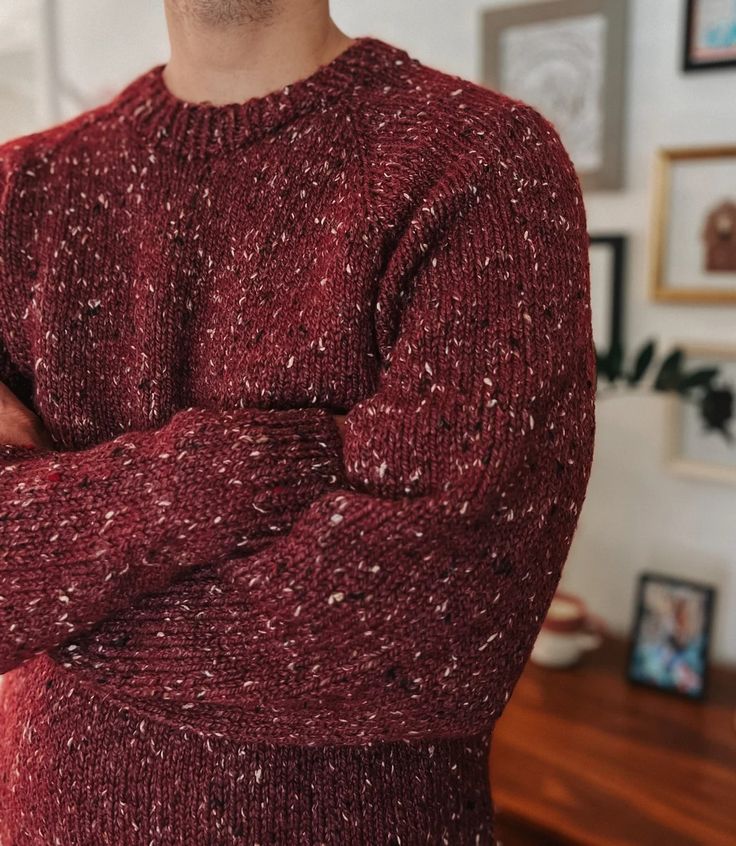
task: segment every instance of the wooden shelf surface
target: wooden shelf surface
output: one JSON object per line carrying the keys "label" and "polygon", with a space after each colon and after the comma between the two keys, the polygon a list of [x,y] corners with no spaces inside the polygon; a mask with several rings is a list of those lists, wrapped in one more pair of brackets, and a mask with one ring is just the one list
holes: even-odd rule
{"label": "wooden shelf surface", "polygon": [[736,667],[712,667],[707,698],[697,702],[627,682],[625,675],[627,642],[607,635],[600,649],[585,655],[579,665],[569,669],[545,669],[529,662],[494,730],[489,763],[492,795],[497,814],[497,839],[505,846],[576,844],[598,846],[736,846]]}

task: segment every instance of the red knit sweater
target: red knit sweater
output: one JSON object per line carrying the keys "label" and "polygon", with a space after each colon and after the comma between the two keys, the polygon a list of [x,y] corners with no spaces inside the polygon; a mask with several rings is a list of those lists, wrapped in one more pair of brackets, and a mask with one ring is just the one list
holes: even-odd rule
{"label": "red knit sweater", "polygon": [[[0,841],[3,846],[77,846],[485,844],[492,842],[493,808],[487,777],[488,742],[529,654],[564,565],[584,498],[593,452],[595,379],[585,212],[578,178],[553,126],[531,106],[421,63],[396,46],[365,35],[317,72],[278,91],[237,104],[186,103],[167,91],[159,65],[137,77],[107,103],[64,123],[0,145],[0,378],[36,409],[54,439],[54,450],[0,446]],[[344,443],[331,413],[347,413]]]}

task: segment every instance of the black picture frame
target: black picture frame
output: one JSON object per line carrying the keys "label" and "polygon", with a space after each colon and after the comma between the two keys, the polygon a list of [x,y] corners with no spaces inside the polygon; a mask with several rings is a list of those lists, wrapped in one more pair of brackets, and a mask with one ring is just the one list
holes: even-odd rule
{"label": "black picture frame", "polygon": [[600,355],[609,355],[613,349],[623,350],[624,339],[625,278],[627,254],[627,236],[620,233],[600,233],[589,233],[589,247],[601,246],[608,249],[609,253],[608,264],[609,268],[608,279],[608,335],[604,344],[596,343],[596,349]]}
{"label": "black picture frame", "polygon": [[[634,618],[626,656],[626,676],[629,683],[686,699],[701,700],[707,697],[709,686],[711,642],[714,610],[717,590],[713,585],[693,580],[684,579],[660,572],[646,571],[640,574],[637,587]],[[699,597],[701,622],[696,638],[691,639],[680,651],[672,650],[669,637],[658,631],[653,638],[650,633],[660,627],[663,620],[672,620],[652,607],[652,599],[649,590],[650,586],[656,586],[672,596]],[[675,671],[680,677],[680,684],[672,679],[672,673],[663,670],[662,661],[669,659],[671,667],[678,656],[681,660]],[[645,634],[647,626],[650,630],[649,644]],[[657,667],[657,674],[643,667]],[[661,647],[665,647],[660,653],[656,650]],[[682,679],[688,680],[683,684]]]}
{"label": "black picture frame", "polygon": [[736,66],[736,54],[733,58],[699,61],[692,58],[692,42],[695,32],[694,22],[698,3],[703,0],[686,0],[682,46],[681,68],[683,72],[719,69]]}

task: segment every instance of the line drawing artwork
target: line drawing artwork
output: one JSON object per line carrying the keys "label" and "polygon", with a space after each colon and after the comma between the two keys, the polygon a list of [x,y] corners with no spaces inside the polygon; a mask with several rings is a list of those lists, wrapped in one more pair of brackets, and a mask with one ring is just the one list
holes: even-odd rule
{"label": "line drawing artwork", "polygon": [[605,66],[606,20],[602,14],[591,14],[550,21],[508,27],[501,33],[500,48],[501,81],[504,91],[541,109],[560,128],[577,167],[583,170],[596,170],[603,162],[603,115],[602,100]]}

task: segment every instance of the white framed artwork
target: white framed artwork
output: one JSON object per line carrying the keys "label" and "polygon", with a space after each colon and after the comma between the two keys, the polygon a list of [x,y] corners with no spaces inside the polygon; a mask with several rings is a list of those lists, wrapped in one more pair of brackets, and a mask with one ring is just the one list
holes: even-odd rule
{"label": "white framed artwork", "polygon": [[[709,426],[702,414],[698,404],[686,401],[680,396],[674,394],[668,397],[671,403],[670,412],[670,435],[667,453],[667,464],[674,473],[681,476],[736,485],[736,434],[732,418],[726,434]],[[720,372],[713,384],[717,391],[713,396],[709,414],[715,419],[720,419],[729,407],[733,412],[733,402],[736,395],[736,345],[681,342],[675,345],[683,350],[689,371],[700,368],[717,367]],[[727,394],[730,390],[730,400]]]}

